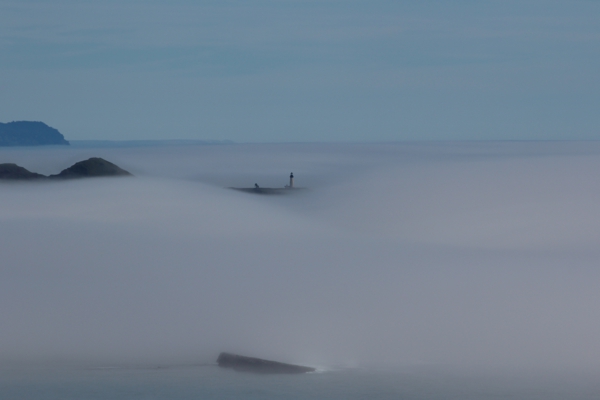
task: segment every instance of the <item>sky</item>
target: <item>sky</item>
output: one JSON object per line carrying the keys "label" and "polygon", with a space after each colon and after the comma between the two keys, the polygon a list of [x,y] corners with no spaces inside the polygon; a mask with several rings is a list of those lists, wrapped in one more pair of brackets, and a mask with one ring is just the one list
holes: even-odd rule
{"label": "sky", "polygon": [[600,24],[600,2],[591,0],[395,1],[293,1],[165,1],[109,0],[101,2],[62,0],[48,1],[0,0],[0,123],[16,120],[40,120],[58,129],[70,140],[125,140],[170,139],[228,140],[239,142],[371,142],[453,140],[597,140],[600,136]]}
{"label": "sky", "polygon": [[[0,190],[0,367],[29,362],[72,362],[104,366],[145,363],[156,365],[213,362],[221,351],[330,368],[397,365],[436,365],[576,370],[597,373],[600,367],[599,246],[600,142],[478,142],[370,144],[246,144],[204,146],[1,148],[0,158],[43,174],[53,174],[89,156],[100,156],[133,173],[135,177],[28,183],[2,183]],[[259,196],[227,189],[231,186],[283,187],[293,169],[296,186],[306,189],[281,196]]]}

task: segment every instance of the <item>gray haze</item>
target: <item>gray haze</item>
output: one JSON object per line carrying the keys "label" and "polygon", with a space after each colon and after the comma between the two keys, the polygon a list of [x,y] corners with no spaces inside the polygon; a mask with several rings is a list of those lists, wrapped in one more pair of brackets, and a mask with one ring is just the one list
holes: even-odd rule
{"label": "gray haze", "polygon": [[[222,350],[318,365],[422,364],[595,367],[600,356],[600,299],[598,266],[600,231],[600,143],[590,142],[489,143],[370,145],[245,145],[108,148],[0,149],[0,159],[43,173],[54,173],[88,156],[101,156],[134,173],[137,177],[33,184],[0,184],[0,358],[3,362],[65,360],[94,363],[209,362]],[[298,186],[311,188],[292,196],[262,197],[231,191],[226,186],[283,186],[292,170]]]}

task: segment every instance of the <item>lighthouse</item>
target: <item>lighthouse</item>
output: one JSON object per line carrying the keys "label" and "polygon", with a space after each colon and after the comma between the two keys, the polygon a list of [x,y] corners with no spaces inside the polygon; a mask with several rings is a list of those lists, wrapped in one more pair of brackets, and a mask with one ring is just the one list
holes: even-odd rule
{"label": "lighthouse", "polygon": [[290,173],[289,182],[289,186],[287,187],[292,188],[294,187],[294,177],[293,173],[294,172]]}

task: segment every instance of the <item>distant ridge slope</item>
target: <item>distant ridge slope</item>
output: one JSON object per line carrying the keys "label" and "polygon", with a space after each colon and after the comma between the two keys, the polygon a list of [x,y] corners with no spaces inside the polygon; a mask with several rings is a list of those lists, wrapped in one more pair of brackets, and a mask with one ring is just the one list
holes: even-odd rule
{"label": "distant ridge slope", "polygon": [[0,164],[0,179],[13,180],[27,180],[34,179],[45,178],[45,176],[40,174],[34,173],[24,168],[12,163],[7,163],[3,164]]}
{"label": "distant ridge slope", "polygon": [[7,123],[0,123],[0,146],[29,146],[52,145],[69,145],[69,142],[65,140],[63,135],[56,129],[49,126],[42,122],[26,121],[14,121]]}

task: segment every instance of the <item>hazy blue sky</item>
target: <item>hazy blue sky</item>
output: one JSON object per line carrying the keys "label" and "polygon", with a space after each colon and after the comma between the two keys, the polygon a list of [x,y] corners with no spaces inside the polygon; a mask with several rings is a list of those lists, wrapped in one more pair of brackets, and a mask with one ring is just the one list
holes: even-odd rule
{"label": "hazy blue sky", "polygon": [[600,139],[600,2],[571,0],[433,1],[292,1],[76,1],[62,0],[48,1],[0,0],[0,121],[41,120],[60,130],[69,139],[229,139],[242,142],[301,141],[366,141],[498,139]]}

